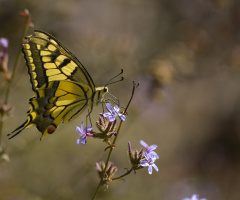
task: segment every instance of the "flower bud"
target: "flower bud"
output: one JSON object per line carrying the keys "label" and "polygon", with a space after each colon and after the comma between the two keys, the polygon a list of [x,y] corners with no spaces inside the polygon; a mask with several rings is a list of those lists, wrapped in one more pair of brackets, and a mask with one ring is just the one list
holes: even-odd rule
{"label": "flower bud", "polygon": [[[106,182],[111,180],[111,179],[117,171],[118,169],[115,165],[114,167],[114,163],[110,162],[109,162],[105,172],[104,179],[105,179],[104,183],[106,183]],[[96,163],[96,168],[98,172],[99,177],[102,178],[104,169],[105,169],[105,163],[102,161],[98,162],[100,163]]]}
{"label": "flower bud", "polygon": [[140,161],[145,158],[143,154],[143,149],[139,150],[141,151],[136,150],[132,150],[131,148],[131,144],[132,143],[128,142],[128,153],[130,161],[132,165],[132,167],[136,168],[134,169],[138,169],[142,168],[140,164]]}

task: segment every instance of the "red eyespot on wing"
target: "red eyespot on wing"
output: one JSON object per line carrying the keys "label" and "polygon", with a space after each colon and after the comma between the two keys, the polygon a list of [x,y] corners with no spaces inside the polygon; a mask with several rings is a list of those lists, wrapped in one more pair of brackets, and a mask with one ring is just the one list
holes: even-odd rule
{"label": "red eyespot on wing", "polygon": [[50,125],[49,126],[47,130],[48,134],[53,134],[51,133],[55,132],[56,128],[56,126],[52,124]]}

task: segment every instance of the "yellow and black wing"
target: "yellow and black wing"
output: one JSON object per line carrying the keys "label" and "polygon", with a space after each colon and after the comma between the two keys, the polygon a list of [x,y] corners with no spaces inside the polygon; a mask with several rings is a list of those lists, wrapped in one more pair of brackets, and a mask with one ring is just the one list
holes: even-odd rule
{"label": "yellow and black wing", "polygon": [[62,80],[69,80],[79,82],[87,85],[94,91],[95,87],[94,83],[91,77],[87,71],[78,59],[65,47],[55,38],[51,35],[47,33],[40,31],[35,30],[34,32],[35,34],[27,37],[28,43],[23,45],[22,49],[26,62],[28,68],[28,72],[30,76],[30,80],[32,84],[32,89],[35,91],[46,83],[51,81]]}
{"label": "yellow and black wing", "polygon": [[30,108],[27,119],[22,125],[12,132],[9,139],[10,139],[20,133],[23,129],[31,127],[32,125],[36,125],[37,129],[43,134],[41,138],[47,134],[52,134],[57,128],[61,122],[67,123],[71,121],[81,114],[84,109],[89,105],[89,100],[93,95],[90,88],[86,85],[81,83],[68,81],[52,81],[38,89],[33,97],[29,100]]}
{"label": "yellow and black wing", "polygon": [[98,103],[102,101],[104,96],[108,91],[107,87],[102,87],[96,88],[92,79],[88,72],[76,57],[54,37],[47,33],[39,31],[35,31],[35,34],[27,37],[28,43],[23,45],[22,51],[28,68],[28,72],[30,76],[30,80],[32,84],[32,88],[35,94],[29,101],[30,109],[28,112],[27,120],[10,134],[8,134],[9,138],[10,139],[19,134],[23,130],[31,126],[36,125],[37,129],[42,133],[42,137],[47,134],[52,134],[57,128],[62,121],[66,123],[71,121],[81,114],[87,107],[91,111]]}

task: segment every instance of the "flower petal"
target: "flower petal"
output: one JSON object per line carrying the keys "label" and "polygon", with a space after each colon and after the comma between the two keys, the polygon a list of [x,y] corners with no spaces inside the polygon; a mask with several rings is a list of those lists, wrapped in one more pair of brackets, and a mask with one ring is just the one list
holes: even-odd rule
{"label": "flower petal", "polygon": [[144,167],[149,166],[148,162],[146,161],[140,161],[140,165]]}
{"label": "flower petal", "polygon": [[140,144],[146,148],[148,148],[148,145],[142,140],[140,140]]}
{"label": "flower petal", "polygon": [[104,118],[105,117],[108,117],[112,114],[109,112],[105,113],[103,113]]}
{"label": "flower petal", "polygon": [[120,109],[116,104],[114,107],[115,112],[117,112],[118,113]]}
{"label": "flower petal", "polygon": [[81,133],[83,133],[83,132],[84,128],[83,130],[84,124],[84,122],[82,122],[81,125]]}
{"label": "flower petal", "polygon": [[152,164],[152,166],[158,173],[158,167],[154,164]]}
{"label": "flower petal", "polygon": [[106,103],[106,106],[108,110],[112,113],[112,112],[116,112],[115,111],[110,103]]}
{"label": "flower petal", "polygon": [[157,159],[159,159],[159,157],[157,153],[153,151],[149,152],[151,153],[147,153],[153,158],[154,157]]}
{"label": "flower petal", "polygon": [[148,167],[148,173],[151,174],[152,174],[152,166],[150,164]]}
{"label": "flower petal", "polygon": [[109,118],[110,123],[111,122],[115,121],[116,117],[114,115],[110,115]]}
{"label": "flower petal", "polygon": [[126,119],[126,116],[122,114],[118,114],[119,118],[123,121],[127,120]]}
{"label": "flower petal", "polygon": [[8,46],[8,40],[5,38],[0,38],[0,45],[4,47],[5,48],[9,47]]}
{"label": "flower petal", "polygon": [[195,194],[193,194],[191,198],[185,198],[181,200],[206,200],[208,200],[204,198],[200,199],[199,199],[199,195]]}
{"label": "flower petal", "polygon": [[85,133],[89,133],[92,129],[92,126],[89,126],[84,129]]}
{"label": "flower petal", "polygon": [[198,200],[199,198],[200,197],[196,194],[195,194],[193,195],[192,196],[192,200]]}
{"label": "flower petal", "polygon": [[152,145],[148,147],[148,151],[152,151],[156,149],[157,147],[157,145]]}
{"label": "flower petal", "polygon": [[195,194],[193,194],[191,199],[194,200],[199,200],[199,195]]}
{"label": "flower petal", "polygon": [[76,143],[78,146],[80,142],[80,138],[78,138],[76,142]]}
{"label": "flower petal", "polygon": [[82,145],[86,145],[87,140],[86,135],[82,135],[80,138],[81,143]]}
{"label": "flower petal", "polygon": [[149,155],[145,150],[144,155],[149,162],[149,158],[150,159],[152,158],[150,156],[152,155]]}
{"label": "flower petal", "polygon": [[81,130],[77,125],[76,127],[76,131],[80,134],[81,134]]}

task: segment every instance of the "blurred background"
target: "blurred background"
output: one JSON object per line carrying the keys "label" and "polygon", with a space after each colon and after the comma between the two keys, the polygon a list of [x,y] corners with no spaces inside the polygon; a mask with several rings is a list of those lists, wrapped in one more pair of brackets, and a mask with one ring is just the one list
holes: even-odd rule
{"label": "blurred background", "polygon": [[[108,189],[102,188],[97,199],[111,200],[130,199],[142,199],[179,200],[185,197],[190,197],[195,193],[209,200],[240,200],[240,24],[240,1],[235,0],[170,0],[166,1],[156,0],[127,0],[117,1],[105,0],[101,1],[93,0],[53,0],[29,1],[0,0],[0,36],[9,39],[9,59],[8,66],[11,71],[18,52],[25,21],[26,20],[18,14],[26,8],[31,12],[34,28],[29,28],[28,34],[32,34],[34,29],[49,32],[74,53],[88,70],[97,86],[102,86],[123,68],[125,81],[109,86],[110,92],[119,98],[122,106],[126,106],[131,94],[133,80],[140,83],[128,112],[127,120],[123,125],[111,159],[119,168],[117,175],[123,174],[130,165],[127,155],[127,141],[131,142],[132,148],[141,149],[140,140],[144,140],[148,144],[158,144],[157,151],[160,158],[156,163],[160,170],[149,176],[146,168],[131,174],[122,181],[110,182]],[[39,141],[41,135],[34,126],[26,130],[10,141],[6,136],[25,121],[29,107],[28,100],[33,94],[23,57],[22,56],[10,95],[9,102],[15,108],[4,122],[1,146],[7,149],[11,162],[0,160],[0,200],[52,200],[91,199],[99,181],[94,163],[107,158],[103,151],[106,146],[101,140],[89,138],[86,146],[76,146],[77,135],[75,127],[85,120],[85,113],[70,124],[62,124],[56,133]],[[2,101],[6,86],[6,79],[0,74],[0,96]],[[92,114],[92,121],[96,121],[101,110],[101,105]]]}

